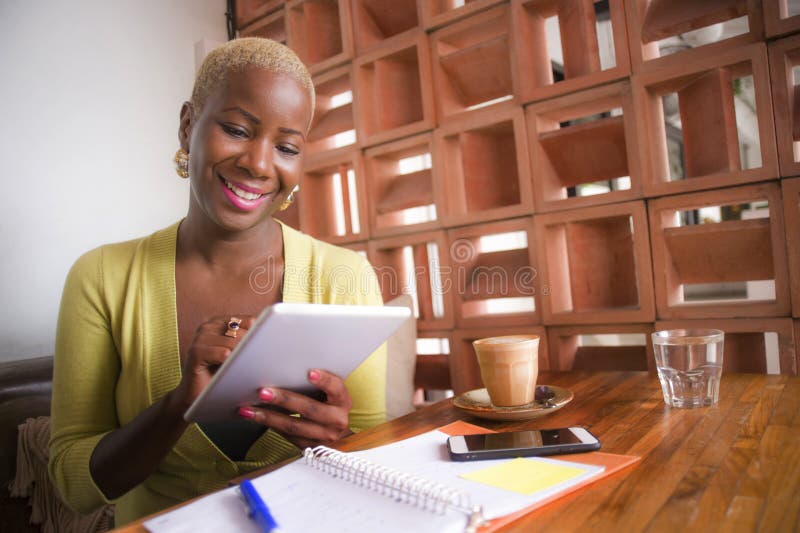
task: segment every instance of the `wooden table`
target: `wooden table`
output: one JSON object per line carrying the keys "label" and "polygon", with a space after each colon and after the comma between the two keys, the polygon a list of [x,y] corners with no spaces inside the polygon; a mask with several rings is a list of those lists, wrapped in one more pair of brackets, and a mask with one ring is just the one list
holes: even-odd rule
{"label": "wooden table", "polygon": [[[739,374],[726,374],[722,379],[719,405],[711,408],[679,409],[666,407],[656,376],[643,372],[561,373],[541,373],[539,383],[557,385],[574,391],[574,401],[549,416],[526,422],[490,422],[465,415],[444,401],[346,439],[336,447],[346,451],[366,449],[409,437],[460,419],[495,430],[506,430],[585,426],[602,441],[602,451],[640,456],[641,462],[529,514],[506,527],[502,531],[672,531],[680,529],[711,531],[800,531],[800,377]],[[145,532],[140,522],[123,529],[129,532]]]}

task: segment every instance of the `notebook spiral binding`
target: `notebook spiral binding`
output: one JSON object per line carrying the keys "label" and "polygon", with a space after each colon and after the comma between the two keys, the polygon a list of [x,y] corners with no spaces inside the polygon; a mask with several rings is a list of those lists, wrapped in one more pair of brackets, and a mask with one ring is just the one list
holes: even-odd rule
{"label": "notebook spiral binding", "polygon": [[439,514],[445,514],[448,509],[466,514],[468,521],[465,532],[472,533],[485,523],[481,507],[472,505],[469,495],[459,490],[406,473],[323,446],[312,448],[306,448],[303,453],[306,464],[330,475],[402,502]]}

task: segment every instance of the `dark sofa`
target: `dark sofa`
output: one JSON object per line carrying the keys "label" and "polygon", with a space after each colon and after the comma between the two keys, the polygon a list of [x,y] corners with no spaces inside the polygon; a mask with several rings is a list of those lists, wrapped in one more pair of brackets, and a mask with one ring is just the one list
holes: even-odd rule
{"label": "dark sofa", "polygon": [[0,440],[0,508],[0,532],[38,532],[40,528],[29,524],[30,510],[27,504],[27,498],[11,498],[8,489],[9,482],[14,478],[16,469],[17,441],[17,427],[27,419],[49,415],[52,385],[53,358],[50,356],[0,363]]}

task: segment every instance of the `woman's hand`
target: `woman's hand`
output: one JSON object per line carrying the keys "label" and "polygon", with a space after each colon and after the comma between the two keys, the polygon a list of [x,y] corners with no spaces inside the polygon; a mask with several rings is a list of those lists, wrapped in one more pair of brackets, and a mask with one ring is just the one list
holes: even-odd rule
{"label": "woman's hand", "polygon": [[339,376],[323,370],[314,369],[308,372],[308,381],[325,393],[326,399],[323,403],[301,394],[277,388],[264,388],[259,391],[260,398],[265,403],[291,413],[300,414],[299,418],[269,408],[251,407],[240,407],[239,415],[270,427],[300,448],[311,447],[321,444],[330,444],[349,434],[349,412],[352,405],[352,401],[343,381]]}
{"label": "woman's hand", "polygon": [[218,368],[229,356],[238,343],[252,326],[257,317],[247,315],[236,315],[241,321],[235,337],[225,336],[231,316],[217,316],[199,326],[189,347],[183,367],[181,382],[171,394],[173,403],[183,413],[194,401],[205,388]]}

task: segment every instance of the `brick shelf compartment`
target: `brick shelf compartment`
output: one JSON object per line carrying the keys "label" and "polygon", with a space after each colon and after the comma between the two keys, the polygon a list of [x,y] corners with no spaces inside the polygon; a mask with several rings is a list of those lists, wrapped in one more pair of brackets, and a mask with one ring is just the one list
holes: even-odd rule
{"label": "brick shelf compartment", "polygon": [[[656,301],[659,319],[669,319],[788,316],[790,311],[789,284],[784,232],[783,212],[779,183],[763,184],[666,197],[649,201],[648,206],[653,254],[653,266],[655,273]],[[717,301],[707,303],[685,302],[681,288],[682,284],[696,284],[771,280],[775,282],[775,298],[771,300]],[[684,226],[678,226],[678,213],[704,207],[746,204],[764,200],[769,202],[769,217]]]}
{"label": "brick shelf compartment", "polygon": [[454,22],[466,17],[471,16],[495,5],[503,3],[504,0],[467,0],[463,5],[456,7],[452,0],[418,0],[420,8],[422,27],[426,30],[431,30]]}
{"label": "brick shelf compartment", "polygon": [[354,54],[352,36],[352,27],[349,2],[334,0],[295,0],[287,2],[286,11],[288,35],[287,45],[294,50],[313,75],[351,60]]}
{"label": "brick shelf compartment", "polygon": [[772,362],[779,367],[773,369],[773,373],[798,375],[798,362],[795,338],[795,330],[792,318],[763,318],[759,319],[716,319],[659,321],[655,323],[656,330],[710,328],[725,331],[723,359],[723,372],[767,373],[769,364],[767,360],[768,340],[766,334],[773,333],[777,335],[777,360]]}
{"label": "brick shelf compartment", "polygon": [[[301,195],[299,218],[301,231],[328,242],[339,244],[367,239],[368,235],[366,190],[363,179],[363,164],[361,152],[357,149],[352,149],[348,152],[328,154],[306,161],[299,191]],[[353,172],[356,200],[352,201],[348,175],[349,170]],[[340,229],[336,223],[341,218],[342,224]],[[358,227],[353,221],[357,215]],[[357,214],[352,209],[357,206]]]}
{"label": "brick shelf compartment", "polygon": [[538,215],[534,217],[536,247],[539,261],[543,322],[548,325],[593,324],[628,322],[635,323],[652,322],[654,318],[653,278],[644,201],[628,202]]}
{"label": "brick shelf compartment", "polygon": [[[326,72],[313,78],[316,95],[316,106],[314,116],[306,143],[306,159],[324,151],[327,156],[338,150],[342,152],[350,150],[357,142],[355,131],[354,107],[352,102],[334,106],[336,102],[331,98],[352,90],[351,70],[347,65]],[[352,130],[355,138],[353,143],[337,147],[336,136]]]}
{"label": "brick shelf compartment", "polygon": [[[526,107],[526,120],[531,151],[531,171],[536,212],[545,212],[635,199],[642,196],[641,175],[635,119],[629,82],[620,82],[553,99]],[[629,176],[631,188],[586,196],[568,197],[568,188],[588,183],[612,180]],[[561,128],[560,123],[602,113],[606,113],[613,109],[621,109],[622,115],[606,117]]]}
{"label": "brick shelf compartment", "polygon": [[[512,17],[513,39],[516,56],[516,73],[518,77],[518,96],[523,103],[533,102],[627,77],[630,73],[630,66],[623,0],[612,0],[608,1],[614,52],[614,65],[603,66],[600,59],[595,4],[592,0],[512,0]],[[564,81],[555,82],[552,68],[553,54],[548,51],[546,27],[546,20],[557,15],[563,59]]]}
{"label": "brick shelf compartment", "polygon": [[[552,365],[554,369],[564,371],[573,370],[590,371],[617,370],[640,371],[645,370],[656,371],[651,336],[654,329],[653,324],[617,324],[611,325],[554,326],[547,327]],[[580,336],[595,335],[630,335],[637,334],[645,336],[645,344],[582,345]]]}
{"label": "brick shelf compartment", "polygon": [[358,57],[353,64],[355,83],[354,97],[358,136],[361,146],[365,147],[393,140],[432,129],[435,125],[433,96],[428,39],[426,34],[418,30],[405,38],[395,40],[383,47]]}
{"label": "brick shelf compartment", "polygon": [[[444,339],[448,341],[449,350],[431,354],[421,354],[418,350],[414,377],[414,384],[417,389],[430,390],[448,390],[452,389],[450,374],[450,360],[452,348],[451,330],[428,330],[418,332],[417,339]],[[420,396],[418,404],[425,400]]]}
{"label": "brick shelf compartment", "polygon": [[359,55],[371,49],[385,44],[394,38],[400,39],[409,32],[414,32],[419,26],[418,0],[339,0],[351,2],[351,10],[353,18],[353,33],[356,52]]}
{"label": "brick shelf compartment", "polygon": [[434,179],[445,186],[446,204],[442,219],[445,226],[449,227],[530,214],[533,209],[527,139],[522,108],[515,107],[499,109],[487,108],[451,121],[435,130],[434,137],[437,164],[434,168]]}
{"label": "brick shelf compartment", "polygon": [[792,315],[800,318],[800,178],[781,180],[781,185],[785,220],[786,224],[786,240],[789,262],[791,287]]}
{"label": "brick shelf compartment", "polygon": [[800,13],[791,14],[788,8],[788,0],[763,0],[763,6],[764,20],[767,38],[772,38],[791,33],[795,33],[800,31]]}
{"label": "brick shelf compartment", "polygon": [[[703,57],[711,57],[724,51],[741,47],[748,44],[762,41],[764,37],[764,21],[761,0],[626,0],[632,67],[634,73],[657,70],[665,67],[678,65],[685,61]],[[659,41],[707,27],[703,34],[684,38],[684,43],[702,43],[707,40],[712,42],[661,56]],[[724,34],[714,35],[714,30],[708,26],[747,16],[747,31],[737,36],[722,38]]]}
{"label": "brick shelf compartment", "polygon": [[284,6],[286,0],[236,0],[235,6],[236,20],[236,27],[242,31],[257,20],[279,9]]}
{"label": "brick shelf compartment", "polygon": [[795,79],[793,69],[800,66],[800,35],[795,35],[768,43],[771,81],[778,155],[780,166],[780,173],[782,177],[800,175],[800,80]]}
{"label": "brick shelf compartment", "polygon": [[271,39],[286,45],[287,39],[287,35],[285,13],[285,9],[279,9],[273,12],[255,20],[250,24],[245,27],[241,27],[239,31],[240,37],[261,37]]}
{"label": "brick shelf compartment", "polygon": [[495,326],[465,329],[457,329],[453,331],[451,339],[451,379],[454,393],[458,394],[483,387],[476,355],[472,344],[474,340],[490,337],[512,335],[536,335],[540,336],[538,352],[539,372],[551,369],[547,335],[544,326],[508,327]]}
{"label": "brick shelf compartment", "polygon": [[430,39],[431,58],[434,84],[437,89],[435,95],[437,119],[440,125],[448,118],[469,112],[472,107],[510,96],[500,105],[513,105],[515,93],[512,72],[512,56],[515,52],[510,37],[509,6],[500,6],[445,27],[431,34]]}
{"label": "brick shelf compartment", "polygon": [[[740,184],[774,178],[778,173],[773,116],[765,45],[761,43],[730,50],[714,56],[706,56],[632,77],[632,86],[638,123],[637,128],[642,132],[643,182],[645,196],[657,196]],[[733,80],[751,75],[753,80],[761,162],[761,166],[742,170],[739,149],[738,132],[734,107]],[[662,100],[662,96],[676,92],[681,121],[685,171],[685,179],[671,180]]]}
{"label": "brick shelf compartment", "polygon": [[416,170],[404,172],[403,161],[418,163],[427,155],[433,163],[433,141],[430,132],[369,148],[364,151],[366,176],[369,198],[369,215],[371,234],[376,237],[434,229],[440,226],[439,218],[433,217],[431,221],[424,218],[413,218],[422,221],[413,223],[407,222],[411,209],[424,209],[432,205],[437,215],[441,212],[441,207],[444,203],[443,191],[439,182],[433,179],[433,170],[422,164],[415,166],[406,163],[405,167]]}
{"label": "brick shelf compartment", "polygon": [[[456,326],[460,328],[480,327],[489,322],[498,326],[515,326],[541,324],[541,317],[535,303],[538,298],[538,274],[533,242],[533,221],[531,217],[526,217],[454,229],[447,231],[448,251],[453,271],[451,277],[453,286]],[[523,232],[526,245],[522,247],[504,245],[487,250],[480,245],[482,240],[503,234]],[[511,303],[510,297],[521,303],[533,304],[532,310],[502,310],[502,305]]]}
{"label": "brick shelf compartment", "polygon": [[[454,324],[450,275],[451,271],[445,233],[440,230],[370,240],[368,244],[368,257],[376,271],[384,300],[388,302],[401,294],[416,294],[418,312],[417,323],[418,331],[451,329]],[[440,296],[441,309],[437,316],[435,301]],[[435,286],[432,279],[438,276],[441,286]],[[431,256],[432,244],[436,247],[436,257]],[[413,279],[413,287],[408,280]]]}

